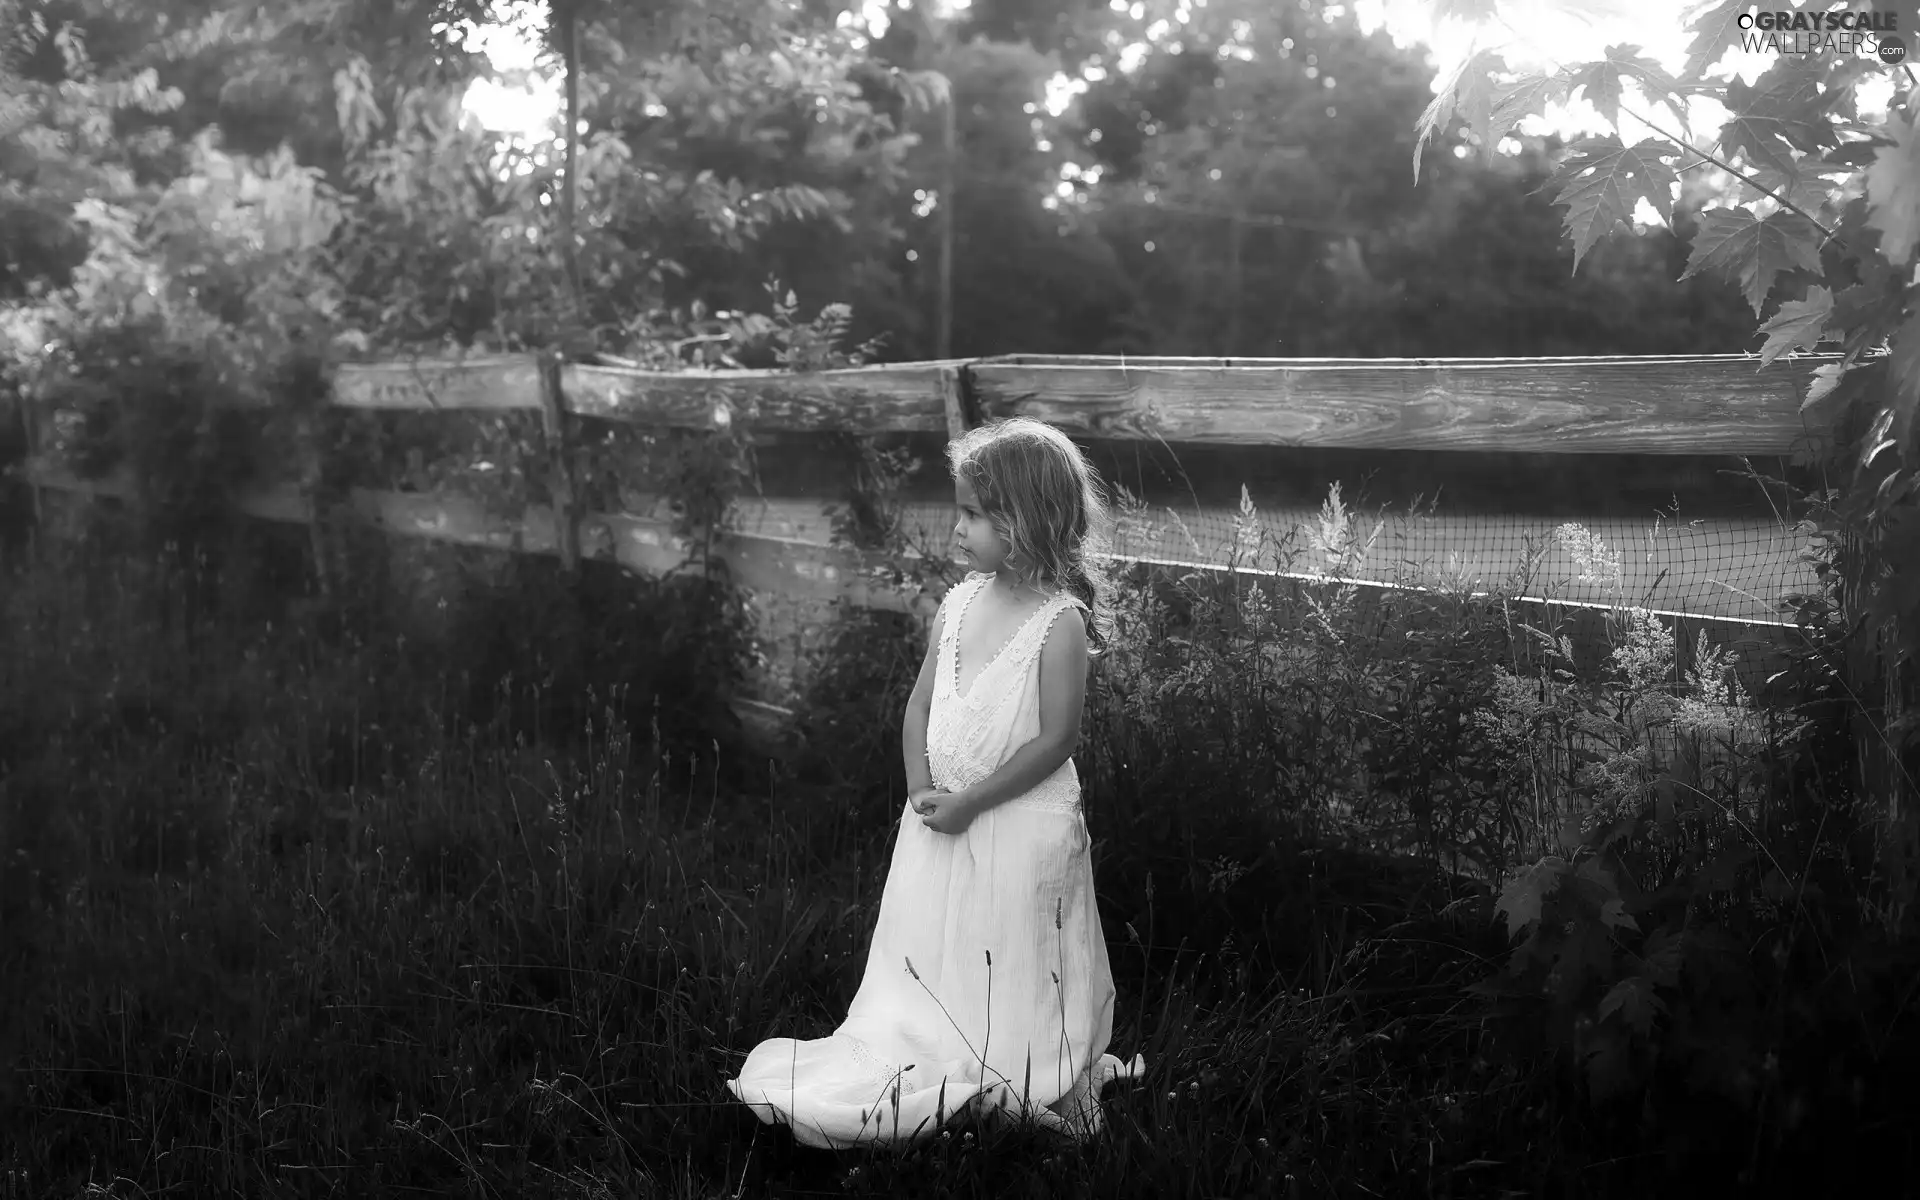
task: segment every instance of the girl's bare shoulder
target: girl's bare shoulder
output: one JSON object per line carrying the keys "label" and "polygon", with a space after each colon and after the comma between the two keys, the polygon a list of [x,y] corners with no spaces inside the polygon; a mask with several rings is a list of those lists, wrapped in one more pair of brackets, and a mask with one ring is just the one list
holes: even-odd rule
{"label": "girl's bare shoulder", "polygon": [[[1076,599],[1070,604],[1060,604],[1058,612],[1051,618],[1044,645],[1050,650],[1057,648],[1084,654],[1089,648],[1085,605]],[[1071,612],[1082,618],[1072,620],[1062,619]]]}

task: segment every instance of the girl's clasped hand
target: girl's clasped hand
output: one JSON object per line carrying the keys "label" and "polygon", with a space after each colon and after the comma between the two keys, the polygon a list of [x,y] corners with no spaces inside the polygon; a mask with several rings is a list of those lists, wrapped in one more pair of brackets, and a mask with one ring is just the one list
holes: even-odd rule
{"label": "girl's clasped hand", "polygon": [[964,793],[954,793],[938,787],[928,787],[917,790],[909,796],[909,802],[926,827],[939,833],[956,834],[963,833],[973,818],[972,807],[967,801]]}

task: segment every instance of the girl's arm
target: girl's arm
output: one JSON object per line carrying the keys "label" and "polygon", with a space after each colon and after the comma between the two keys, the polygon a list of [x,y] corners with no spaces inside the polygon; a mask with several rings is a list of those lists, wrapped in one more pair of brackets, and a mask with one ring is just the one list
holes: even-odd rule
{"label": "girl's arm", "polygon": [[1000,767],[979,783],[956,794],[970,818],[1031,790],[1058,769],[1075,751],[1080,734],[1088,664],[1088,643],[1083,619],[1054,621],[1041,653],[1039,683],[1039,733],[1016,749]]}
{"label": "girl's arm", "polygon": [[944,600],[936,611],[927,650],[904,714],[902,737],[904,763],[909,797],[932,788],[926,742],[935,676],[946,607]]}

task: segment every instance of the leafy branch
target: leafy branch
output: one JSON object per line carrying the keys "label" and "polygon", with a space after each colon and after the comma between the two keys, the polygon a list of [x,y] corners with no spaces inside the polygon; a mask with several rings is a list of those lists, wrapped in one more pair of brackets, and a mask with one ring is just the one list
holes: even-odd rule
{"label": "leafy branch", "polygon": [[[1720,203],[1699,212],[1682,280],[1710,272],[1734,282],[1755,313],[1762,371],[1784,357],[1837,342],[1842,353],[1812,370],[1801,409],[1829,430],[1816,462],[1837,485],[1810,498],[1810,518],[1799,523],[1828,590],[1819,597],[1783,597],[1805,637],[1840,639],[1838,690],[1850,696],[1887,698],[1883,705],[1859,706],[1862,799],[1888,817],[1879,830],[1880,874],[1890,923],[1920,910],[1920,797],[1913,784],[1920,755],[1920,294],[1913,279],[1920,242],[1920,125],[1896,100],[1883,115],[1860,113],[1859,85],[1881,67],[1870,43],[1861,54],[1785,54],[1752,82],[1707,75],[1737,43],[1749,0],[1704,0],[1687,14],[1692,40],[1681,75],[1673,76],[1632,45],[1608,45],[1601,59],[1511,77],[1504,59],[1480,37],[1503,26],[1517,39],[1541,9],[1571,10],[1560,0],[1436,0],[1436,17],[1473,27],[1474,46],[1448,75],[1416,126],[1415,180],[1425,146],[1448,136],[1457,118],[1490,161],[1509,132],[1551,106],[1582,96],[1606,128],[1561,148],[1548,182],[1579,266],[1601,238],[1626,229],[1643,203],[1671,228],[1680,199],[1678,161],[1692,155],[1724,172],[1729,182]],[[1500,904],[1514,934],[1529,937],[1514,958],[1522,992],[1558,977],[1569,955],[1611,962],[1622,929],[1620,890],[1594,864],[1549,858],[1512,880]],[[1617,1014],[1626,1018],[1638,1054],[1661,1012],[1658,993],[1672,985],[1673,943],[1649,937],[1640,953],[1665,965],[1621,973],[1595,1011],[1585,993],[1563,995],[1599,1031]],[[1710,147],[1692,145],[1688,105],[1701,96],[1719,100],[1729,114]],[[1702,865],[1674,883],[1701,897],[1727,890],[1730,866]],[[1582,1045],[1577,1053],[1613,1079],[1630,1045]],[[1607,825],[1603,840],[1652,838],[1635,851],[1658,859],[1660,839],[1631,825]],[[1657,136],[1626,144],[1627,120]],[[1660,107],[1677,114],[1679,127],[1650,117]],[[1584,941],[1567,944],[1561,925]],[[1762,214],[1758,197],[1778,207]]]}
{"label": "leafy branch", "polygon": [[1825,225],[1820,219],[1797,204],[1788,196],[1774,191],[1756,177],[1731,164],[1728,160],[1692,145],[1680,137],[1656,124],[1648,117],[1622,104],[1620,110],[1671,142],[1684,153],[1692,153],[1773,200],[1784,208],[1803,217],[1823,233],[1827,241],[1837,242],[1845,249],[1836,232]]}

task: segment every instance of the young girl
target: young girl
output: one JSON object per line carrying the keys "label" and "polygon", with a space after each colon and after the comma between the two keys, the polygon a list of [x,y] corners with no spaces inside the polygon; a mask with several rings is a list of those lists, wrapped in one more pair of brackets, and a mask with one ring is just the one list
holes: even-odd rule
{"label": "young girl", "polygon": [[1109,1080],[1141,1071],[1108,1054],[1115,992],[1094,896],[1088,836],[1072,754],[1079,735],[1089,653],[1104,650],[1088,558],[1105,513],[1094,470],[1064,434],[1035,420],[1014,419],[973,430],[948,447],[959,514],[954,533],[956,554],[971,571],[944,599],[905,718],[903,741],[909,790],[862,983],[839,1030],[817,1040],[771,1039],[754,1048],[729,1088],[765,1121],[791,1124],[798,1141],[823,1147],[924,1138],[962,1109],[1004,1111],[1082,1137],[1101,1127],[1100,1096]]}

